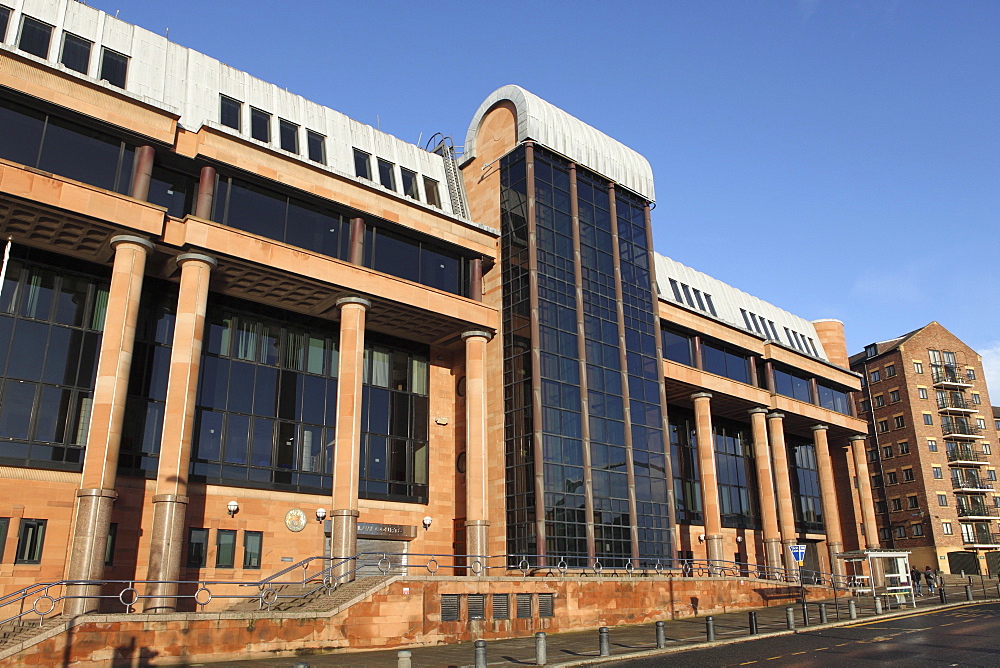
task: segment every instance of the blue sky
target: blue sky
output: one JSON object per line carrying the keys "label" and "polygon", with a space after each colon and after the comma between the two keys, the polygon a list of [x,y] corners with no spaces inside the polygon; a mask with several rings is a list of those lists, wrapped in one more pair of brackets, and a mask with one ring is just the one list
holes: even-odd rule
{"label": "blue sky", "polygon": [[656,250],[808,319],[832,317],[845,321],[850,352],[937,320],[985,356],[988,377],[1000,393],[1000,317],[997,305],[1000,198],[1000,1],[822,0],[639,2],[320,2],[91,0],[90,4],[189,46],[413,143],[442,131],[462,143],[471,116],[488,93],[505,83],[519,84],[644,154],[654,169],[658,201],[653,216]]}

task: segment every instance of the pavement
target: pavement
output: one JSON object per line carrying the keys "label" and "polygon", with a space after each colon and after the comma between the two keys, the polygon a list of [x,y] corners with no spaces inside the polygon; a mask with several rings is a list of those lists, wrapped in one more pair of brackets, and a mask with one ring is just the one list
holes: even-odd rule
{"label": "pavement", "polygon": [[[610,659],[599,655],[599,634],[597,630],[546,634],[547,666],[578,666],[591,665],[624,658],[674,652],[704,646],[707,642],[707,615],[675,620],[663,619],[667,649],[657,650],[655,623],[611,627],[609,633]],[[789,634],[785,608],[792,607],[796,630],[820,628],[850,623],[849,601],[854,601],[859,619],[873,618],[876,612],[874,598],[842,596],[825,602],[828,624],[821,624],[820,602],[810,602],[808,606],[809,626],[805,625],[802,603],[754,609],[759,634]],[[343,650],[327,654],[228,662],[224,665],[264,668],[322,667],[383,668],[399,665],[398,649],[362,652]],[[408,647],[412,668],[434,667],[461,668],[475,666],[475,649],[472,642],[458,644]],[[487,641],[486,647],[487,665],[535,665],[535,637]],[[741,641],[758,637],[749,635],[749,610],[712,615],[717,643]],[[974,601],[995,600],[999,597],[996,581],[981,584],[977,576],[972,591]],[[952,585],[947,587],[947,606],[960,605],[968,602],[964,586]],[[938,594],[928,594],[925,589],[925,595],[916,597],[916,610],[944,607]],[[904,607],[895,602],[882,615],[903,614],[914,611],[913,603],[907,599]]]}

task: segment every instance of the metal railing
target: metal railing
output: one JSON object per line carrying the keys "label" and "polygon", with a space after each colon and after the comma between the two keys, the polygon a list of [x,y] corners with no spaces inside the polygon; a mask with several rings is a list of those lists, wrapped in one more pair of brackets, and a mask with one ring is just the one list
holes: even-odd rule
{"label": "metal railing", "polygon": [[957,510],[958,510],[958,517],[999,517],[997,509],[984,506],[964,507],[960,505]]}
{"label": "metal railing", "polygon": [[981,532],[977,532],[970,536],[963,534],[963,544],[968,545],[1000,545],[1000,533]]}
{"label": "metal railing", "polygon": [[947,458],[948,462],[963,461],[971,461],[978,462],[987,460],[981,455],[981,453],[970,447],[968,448],[961,448],[949,449],[947,453]]}
{"label": "metal railing", "polygon": [[963,410],[976,410],[974,404],[966,400],[962,397],[939,397],[937,400],[937,405],[939,410],[946,410],[950,409]]}
{"label": "metal railing", "polygon": [[982,430],[978,427],[966,424],[958,423],[951,421],[942,421],[942,430],[944,433],[945,437],[953,436],[957,435],[962,436],[978,436],[982,434]]}
{"label": "metal railing", "polygon": [[952,478],[953,489],[970,490],[993,490],[993,484],[981,480],[977,478]]}
{"label": "metal railing", "polygon": [[941,383],[965,385],[972,385],[964,371],[954,367],[932,367],[932,379],[934,383]]}

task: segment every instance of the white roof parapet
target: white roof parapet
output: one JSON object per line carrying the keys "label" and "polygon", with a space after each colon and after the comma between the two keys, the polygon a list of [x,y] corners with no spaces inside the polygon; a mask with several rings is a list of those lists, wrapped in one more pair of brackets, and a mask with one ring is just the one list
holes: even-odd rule
{"label": "white roof parapet", "polygon": [[[829,361],[813,323],[708,275],[655,252],[656,281],[660,299],[713,316],[729,324],[750,332],[825,361]],[[680,301],[675,297],[671,279],[676,282],[681,293]],[[687,295],[694,290],[700,291],[705,308],[700,308],[697,294]],[[710,302],[716,313],[709,313],[709,299],[703,296],[710,295]],[[753,318],[762,331],[757,331]],[[694,306],[686,302],[689,298],[694,302]],[[775,326],[771,332],[771,322]]]}
{"label": "white roof parapet", "polygon": [[649,201],[655,201],[653,173],[649,161],[637,152],[552,104],[516,85],[505,85],[490,94],[476,112],[470,124],[465,143],[465,158],[475,158],[478,132],[482,121],[487,112],[499,102],[508,101],[514,104],[517,112],[517,141],[534,140],[581,165],[633,191]]}

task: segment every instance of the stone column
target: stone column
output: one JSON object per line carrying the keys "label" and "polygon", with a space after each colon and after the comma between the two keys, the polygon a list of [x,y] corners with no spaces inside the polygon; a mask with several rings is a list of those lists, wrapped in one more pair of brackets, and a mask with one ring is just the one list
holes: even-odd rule
{"label": "stone column", "polygon": [[768,411],[764,408],[756,408],[749,411],[751,418],[755,460],[759,494],[759,503],[761,512],[763,541],[765,552],[765,562],[769,573],[775,572],[782,567],[782,549],[771,461],[770,448],[768,440],[766,415]]}
{"label": "stone column", "polygon": [[145,145],[136,149],[135,156],[133,177],[130,194],[133,198],[147,201],[150,187],[155,154],[155,149],[151,146]]}
{"label": "stone column", "polygon": [[358,297],[345,297],[336,301],[340,311],[340,328],[337,415],[335,434],[334,476],[332,494],[331,555],[335,562],[343,561],[334,571],[334,576],[349,581],[354,579],[353,569],[355,565],[351,560],[357,555],[357,538],[361,425],[361,411],[366,312],[371,306],[368,300]]}
{"label": "stone column", "polygon": [[[156,581],[175,581],[179,579],[181,557],[184,544],[184,530],[188,498],[187,493],[197,392],[210,274],[217,263],[214,258],[200,253],[185,253],[176,258],[181,272],[164,415],[155,494],[152,498],[153,512],[147,580]],[[145,612],[172,612],[176,610],[176,584],[163,582],[149,585],[144,606]]]}
{"label": "stone column", "polygon": [[365,224],[363,219],[359,217],[355,217],[350,220],[348,261],[352,264],[359,265],[363,265],[364,238],[365,236]]}
{"label": "stone column", "polygon": [[[490,524],[488,520],[489,515],[487,417],[486,365],[487,343],[493,337],[489,332],[474,330],[463,333],[462,337],[465,342],[466,388],[466,538],[467,554],[477,557],[485,557],[489,555],[488,531]],[[471,574],[477,574],[476,568]],[[481,560],[484,567],[486,562]]]}
{"label": "stone column", "polygon": [[216,177],[216,170],[210,166],[205,166],[200,171],[197,197],[195,211],[195,216],[207,220],[211,219],[213,205]]}
{"label": "stone column", "polygon": [[880,547],[871,483],[871,478],[867,462],[866,437],[858,435],[850,438],[850,447],[854,462],[857,479],[856,492],[859,498],[864,526],[865,548],[870,549],[876,549]]}
{"label": "stone column", "polygon": [[782,556],[786,568],[790,575],[798,572],[798,564],[787,547],[796,543],[797,538],[788,460],[783,430],[783,414],[775,412],[767,415],[768,427],[772,458],[777,500],[777,505],[782,547]]}
{"label": "stone column", "polygon": [[[68,558],[67,578],[71,580],[97,580],[103,577],[105,554],[113,502],[118,497],[115,488],[122,428],[145,265],[153,246],[148,240],[135,236],[121,235],[111,238],[111,244],[115,251],[86,448],[80,487],[77,491],[76,513]],[[98,611],[99,598],[69,598],[63,608],[67,615],[74,616]],[[83,585],[67,589],[68,596],[93,596],[99,593],[99,587]]]}
{"label": "stone column", "polygon": [[482,291],[483,285],[482,258],[473,258],[470,263],[470,298],[476,301],[482,301],[483,297]]}
{"label": "stone column", "polygon": [[812,427],[814,438],[819,478],[822,510],[826,534],[826,541],[829,554],[831,572],[842,576],[844,572],[844,563],[835,556],[843,551],[843,542],[838,501],[837,502],[833,468],[830,455],[827,435],[828,425],[816,425]]}
{"label": "stone column", "polygon": [[690,395],[694,404],[696,443],[698,456],[707,557],[711,566],[721,566],[720,562],[724,559],[723,540],[714,447],[714,438],[711,419],[711,393],[702,392]]}

